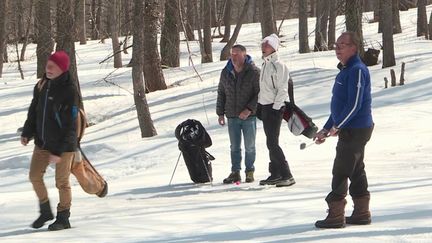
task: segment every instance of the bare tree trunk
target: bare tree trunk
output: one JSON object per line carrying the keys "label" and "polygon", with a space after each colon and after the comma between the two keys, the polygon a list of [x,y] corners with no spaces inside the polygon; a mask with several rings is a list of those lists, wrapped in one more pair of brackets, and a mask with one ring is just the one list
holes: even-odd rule
{"label": "bare tree trunk", "polygon": [[97,36],[96,21],[96,0],[91,0],[90,18],[91,34],[91,39],[94,40],[98,38],[94,38]]}
{"label": "bare tree trunk", "polygon": [[382,0],[376,0],[378,1],[377,6],[378,4],[378,21],[379,19],[378,28],[378,33],[382,33],[382,27],[383,23],[382,22],[383,8],[384,8],[383,4],[384,4]]}
{"label": "bare tree trunk", "polygon": [[392,3],[392,16],[393,30],[393,34],[395,34],[402,33],[401,22],[400,23],[399,6],[399,0],[393,0]]}
{"label": "bare tree trunk", "polygon": [[225,4],[223,20],[225,26],[223,40],[222,38],[221,42],[228,42],[230,38],[231,32],[231,16],[232,0],[226,0]]}
{"label": "bare tree trunk", "polygon": [[13,2],[15,6],[14,5],[15,19],[15,29],[17,40],[20,44],[22,42],[24,34],[24,10],[23,0],[15,0],[11,2]]}
{"label": "bare tree trunk", "polygon": [[260,4],[256,2],[258,1],[262,1],[260,0],[253,0],[253,23],[257,23],[260,22],[260,18],[259,17],[261,13],[260,14],[259,7]]}
{"label": "bare tree trunk", "polygon": [[[153,18],[148,18],[144,21],[144,15],[149,16],[156,15],[150,11],[157,11],[157,9],[153,8],[154,1],[146,1],[144,8],[143,0],[134,0],[133,30],[133,44],[132,59],[134,60],[132,68],[132,72],[134,95],[134,100],[137,112],[138,120],[141,132],[141,137],[151,137],[157,135],[157,133],[152,120],[147,101],[146,96],[143,74],[144,58],[144,31],[142,24],[144,23],[144,26],[157,24],[157,15],[156,20]],[[150,22],[151,19],[154,22]]]}
{"label": "bare tree trunk", "polygon": [[118,31],[118,26],[117,1],[119,0],[110,0],[109,3],[109,8],[108,13],[110,20],[110,24],[109,26],[111,34],[113,52],[114,54],[114,68],[120,68],[122,67],[121,46],[119,42],[118,35],[119,29]]}
{"label": "bare tree trunk", "polygon": [[380,5],[381,7],[380,2],[382,0],[376,0],[373,2],[374,6],[374,11],[373,20],[368,23],[372,23],[379,22],[380,10]]}
{"label": "bare tree trunk", "polygon": [[317,8],[316,15],[317,13],[315,32],[315,40],[314,51],[322,51],[327,50],[327,27],[329,12],[329,0],[319,0],[317,4]]}
{"label": "bare tree trunk", "polygon": [[429,40],[432,40],[432,11],[430,16],[429,23],[429,27],[428,25],[429,29]]}
{"label": "bare tree trunk", "polygon": [[311,6],[310,11],[310,17],[316,17],[316,8],[317,10],[316,5],[316,1],[320,1],[318,0],[310,0],[310,8]]}
{"label": "bare tree trunk", "polygon": [[97,10],[96,19],[96,25],[97,35],[97,39],[105,38],[103,33],[101,33],[102,31],[102,20],[103,8],[103,4],[102,0],[98,0],[97,6],[98,6]]}
{"label": "bare tree trunk", "polygon": [[250,0],[246,0],[241,13],[238,20],[232,36],[224,47],[221,52],[220,61],[229,59],[230,53],[230,51],[232,47],[236,41],[240,31],[242,24],[246,18],[248,10],[249,7],[251,2]]}
{"label": "bare tree trunk", "polygon": [[200,48],[201,60],[202,63],[204,63],[205,59],[204,59],[206,55],[204,47],[203,33],[202,32],[203,26],[202,21],[203,23],[203,0],[200,0],[198,4],[198,1],[195,1],[195,9],[197,10],[196,19],[195,21],[198,35],[198,40]]}
{"label": "bare tree trunk", "polygon": [[[186,27],[187,33],[187,39],[188,41],[192,41],[195,40],[195,36],[193,31],[196,29],[195,20],[197,14],[196,1],[197,0],[186,0],[187,2],[186,18],[185,18],[187,21]],[[182,1],[184,0],[180,0]]]}
{"label": "bare tree trunk", "polygon": [[246,23],[254,23],[254,21],[256,18],[256,0],[251,0],[251,2],[246,19]]}
{"label": "bare tree trunk", "polygon": [[[3,54],[4,52],[3,57],[3,62],[6,63],[8,62],[8,56],[7,49],[7,45],[4,45],[4,50]],[[0,71],[1,73],[1,69]]]}
{"label": "bare tree trunk", "polygon": [[272,0],[259,0],[260,8],[261,23],[262,37],[263,38],[277,32],[273,11],[273,7]]}
{"label": "bare tree trunk", "polygon": [[374,1],[377,1],[375,0],[364,0],[364,12],[368,12],[374,10]]}
{"label": "bare tree trunk", "polygon": [[158,50],[157,38],[159,22],[160,12],[160,4],[158,0],[145,0],[144,17],[144,33],[143,46],[145,47],[144,56],[144,75],[146,86],[146,91],[151,92],[159,90],[163,90],[167,89],[161,66],[161,61]]}
{"label": "bare tree trunk", "polygon": [[6,24],[7,18],[6,20],[7,10],[8,6],[7,1],[3,0],[1,1],[0,2],[0,79],[2,76],[2,72],[3,66],[4,56],[6,41]]}
{"label": "bare tree trunk", "polygon": [[[80,97],[82,97],[80,87],[77,71],[76,59],[75,54],[75,46],[74,42],[76,33],[72,30],[75,30],[73,14],[73,5],[72,0],[64,0],[60,1],[57,1],[57,18],[56,16],[57,24],[57,32],[56,41],[57,43],[56,50],[64,50],[69,55],[70,61],[70,66],[69,70],[72,80],[76,86]],[[79,108],[84,109],[82,98],[80,98]],[[39,10],[44,12],[44,9]]]}
{"label": "bare tree trunk", "polygon": [[85,5],[85,0],[79,0],[77,8],[76,18],[77,20],[78,30],[79,40],[81,45],[83,45],[87,43],[86,34],[86,16]]}
{"label": "bare tree trunk", "polygon": [[338,4],[339,0],[329,0],[329,14],[328,33],[328,48],[329,50],[333,50],[334,49],[333,45],[335,44],[336,38],[336,20],[338,12]]}
{"label": "bare tree trunk", "polygon": [[361,57],[363,57],[364,53],[363,41],[362,26],[362,1],[360,0],[346,0],[345,14],[346,20],[346,27],[347,31],[351,31],[357,33],[358,36],[360,40],[360,44],[358,52]]}
{"label": "bare tree trunk", "polygon": [[212,53],[212,47],[211,26],[211,6],[210,1],[212,0],[203,0],[204,3],[202,7],[203,9],[203,20],[204,26],[203,31],[204,41],[203,39],[204,54],[202,57],[202,63],[204,63],[213,62]]}
{"label": "bare tree trunk", "polygon": [[310,52],[308,37],[308,21],[307,8],[308,4],[306,0],[298,0],[299,23],[299,52],[302,53],[306,53]]}
{"label": "bare tree trunk", "polygon": [[[393,40],[393,36],[392,9],[390,8],[383,8],[381,17],[383,26],[383,31],[382,35],[383,39],[383,63],[382,68],[393,66],[395,65],[394,47]],[[392,0],[380,0],[383,2],[384,6],[391,6],[392,2]]]}
{"label": "bare tree trunk", "polygon": [[51,17],[50,4],[51,0],[38,0],[35,5],[36,19],[35,17],[36,22],[37,42],[36,52],[37,56],[37,77],[41,78],[45,72],[45,67],[48,59],[54,47],[54,44],[52,36]]}
{"label": "bare tree trunk", "polygon": [[91,38],[92,40],[96,40],[99,39],[100,24],[101,4],[101,0],[97,1],[98,0],[92,0],[91,5],[91,23],[92,33]]}
{"label": "bare tree trunk", "polygon": [[33,0],[30,0],[29,5],[29,14],[27,20],[25,32],[23,40],[23,44],[21,50],[20,57],[20,61],[24,61],[25,59],[25,54],[28,43],[29,36],[30,32],[31,25],[31,21],[33,17]]}
{"label": "bare tree trunk", "polygon": [[[185,16],[179,21],[183,21],[183,22],[185,29],[185,33],[184,33],[186,40],[191,41],[195,40],[194,32],[192,27],[191,24],[190,22],[189,24],[189,14],[193,14],[193,9],[185,9],[190,7],[189,6],[193,8],[192,1],[187,1],[187,3],[188,7],[185,6],[183,2],[183,0],[179,0],[180,4],[179,5],[182,16]],[[181,29],[182,29],[180,24],[179,29],[179,33]]]}
{"label": "bare tree trunk", "polygon": [[217,10],[217,5],[216,1],[218,0],[209,0],[211,11],[211,27],[217,27],[218,25],[218,20],[219,20],[217,15],[218,9]]}
{"label": "bare tree trunk", "polygon": [[125,36],[123,43],[123,53],[128,54],[127,48],[129,47],[128,42],[130,38],[131,32],[131,27],[132,23],[130,15],[130,13],[131,5],[130,7],[131,1],[127,0],[122,0],[122,7],[124,14],[124,22],[121,29]]}
{"label": "bare tree trunk", "polygon": [[165,15],[162,30],[160,42],[161,62],[164,67],[179,67],[180,63],[180,41],[179,32],[180,28],[179,5],[179,0],[170,0],[165,2]]}
{"label": "bare tree trunk", "polygon": [[417,21],[417,36],[425,36],[426,40],[428,37],[427,16],[426,11],[426,4],[427,4],[426,0],[418,0],[418,4],[417,15],[418,16]]}

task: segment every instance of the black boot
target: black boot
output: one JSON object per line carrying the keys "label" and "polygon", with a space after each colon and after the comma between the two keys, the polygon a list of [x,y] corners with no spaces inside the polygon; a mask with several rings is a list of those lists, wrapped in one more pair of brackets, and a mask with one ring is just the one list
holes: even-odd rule
{"label": "black boot", "polygon": [[71,227],[69,220],[70,215],[70,211],[68,208],[67,210],[61,211],[57,213],[56,221],[53,224],[49,225],[48,230],[53,231],[54,231],[72,228]]}
{"label": "black boot", "polygon": [[242,181],[241,180],[240,172],[238,171],[233,171],[235,172],[231,172],[229,176],[223,180],[224,185],[225,184],[229,184],[234,183]]}
{"label": "black boot", "polygon": [[285,161],[281,163],[280,171],[282,179],[274,185],[276,185],[276,187],[284,187],[293,185],[296,183],[290,171],[287,161]]}
{"label": "black boot", "polygon": [[274,185],[278,182],[281,181],[282,177],[280,174],[280,172],[279,168],[275,167],[277,166],[274,162],[270,162],[269,165],[269,171],[271,175],[266,179],[259,182],[260,185]]}
{"label": "black boot", "polygon": [[33,228],[37,229],[42,227],[45,223],[46,222],[52,220],[54,217],[52,212],[51,209],[49,201],[46,202],[41,204],[40,205],[40,216],[35,220],[31,226]]}

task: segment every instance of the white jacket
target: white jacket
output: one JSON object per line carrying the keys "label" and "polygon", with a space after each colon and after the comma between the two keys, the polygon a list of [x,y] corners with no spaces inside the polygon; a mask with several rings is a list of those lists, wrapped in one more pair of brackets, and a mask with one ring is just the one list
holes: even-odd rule
{"label": "white jacket", "polygon": [[260,91],[258,97],[258,104],[264,105],[273,104],[272,109],[278,110],[285,105],[285,101],[289,101],[288,94],[288,82],[290,78],[289,70],[285,64],[279,61],[278,54],[279,53],[275,52],[270,55],[264,58],[260,75]]}

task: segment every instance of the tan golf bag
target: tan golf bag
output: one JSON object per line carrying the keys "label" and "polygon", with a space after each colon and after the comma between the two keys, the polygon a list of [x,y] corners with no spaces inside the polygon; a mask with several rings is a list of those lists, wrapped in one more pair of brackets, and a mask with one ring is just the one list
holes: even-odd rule
{"label": "tan golf bag", "polygon": [[85,129],[87,123],[85,113],[82,109],[79,109],[77,120],[77,126],[78,148],[76,152],[74,160],[72,164],[71,172],[77,179],[82,188],[86,193],[98,195],[96,196],[101,197],[105,197],[108,191],[108,187],[107,183],[92,165],[88,159],[83,152],[80,146],[80,141],[83,136]]}

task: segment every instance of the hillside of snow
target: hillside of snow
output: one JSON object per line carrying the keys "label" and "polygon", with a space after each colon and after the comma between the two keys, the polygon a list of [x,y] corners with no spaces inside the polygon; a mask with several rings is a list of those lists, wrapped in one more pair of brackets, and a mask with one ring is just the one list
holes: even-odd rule
{"label": "hillside of snow", "polygon": [[[217,61],[201,65],[198,43],[190,42],[194,61],[203,81],[198,78],[189,63],[186,43],[181,41],[181,67],[164,70],[166,82],[173,85],[169,89],[148,94],[147,98],[158,135],[151,138],[141,138],[132,94],[131,68],[114,69],[112,61],[99,64],[112,51],[110,42],[89,41],[87,45],[76,44],[78,71],[85,108],[90,121],[96,124],[87,129],[81,147],[109,184],[109,195],[101,199],[83,192],[75,178],[71,176],[73,197],[70,221],[73,229],[49,233],[45,227],[36,231],[28,226],[38,217],[38,202],[28,178],[29,166],[33,145],[21,146],[17,130],[24,123],[36,80],[36,45],[27,47],[27,59],[23,64],[25,80],[20,80],[16,62],[5,63],[0,85],[0,242],[349,242],[432,242],[432,92],[432,42],[416,37],[417,9],[401,13],[402,33],[394,36],[397,67],[393,67],[399,78],[401,61],[406,63],[405,85],[384,89],[384,77],[390,78],[390,68],[382,69],[381,63],[370,68],[372,80],[373,110],[375,129],[371,140],[366,147],[365,161],[371,195],[372,224],[367,226],[348,226],[343,229],[319,230],[314,227],[314,221],[325,218],[327,206],[324,199],[330,189],[332,164],[335,154],[336,139],[300,150],[299,143],[311,143],[306,138],[292,136],[284,123],[281,133],[280,142],[297,183],[293,187],[279,188],[258,185],[258,181],[268,176],[268,153],[261,121],[257,122],[257,151],[255,183],[223,186],[222,181],[229,173],[231,168],[227,127],[218,126],[215,106],[220,72],[226,63]],[[294,81],[296,103],[310,115],[321,128],[328,117],[332,85],[338,70],[336,66],[338,62],[333,51],[303,54],[298,54],[298,20],[286,20],[282,28],[283,40],[280,57],[289,67]],[[206,128],[214,143],[208,150],[216,159],[213,163],[213,184],[197,185],[192,183],[182,158],[179,163],[172,185],[168,184],[179,154],[174,130],[178,124],[189,118],[200,120]],[[245,45],[257,65],[261,65],[260,39],[261,33],[259,24],[245,24],[241,30],[238,43]],[[377,48],[382,35],[377,33],[377,23],[368,24],[367,19],[372,17],[372,12],[364,15],[363,31],[366,43]],[[49,166],[45,177],[53,210],[58,200],[53,167]],[[224,44],[215,39],[213,43],[213,59],[217,60]],[[344,18],[339,16],[337,26],[338,34],[345,29]],[[124,66],[129,62],[132,54],[122,54]],[[352,202],[349,198],[346,214],[352,213]],[[309,18],[309,31],[313,30],[315,19]],[[104,78],[119,85],[115,86],[105,83]],[[309,43],[314,43],[313,33]],[[9,50],[12,60],[14,50]],[[429,17],[432,6],[428,6]]]}

